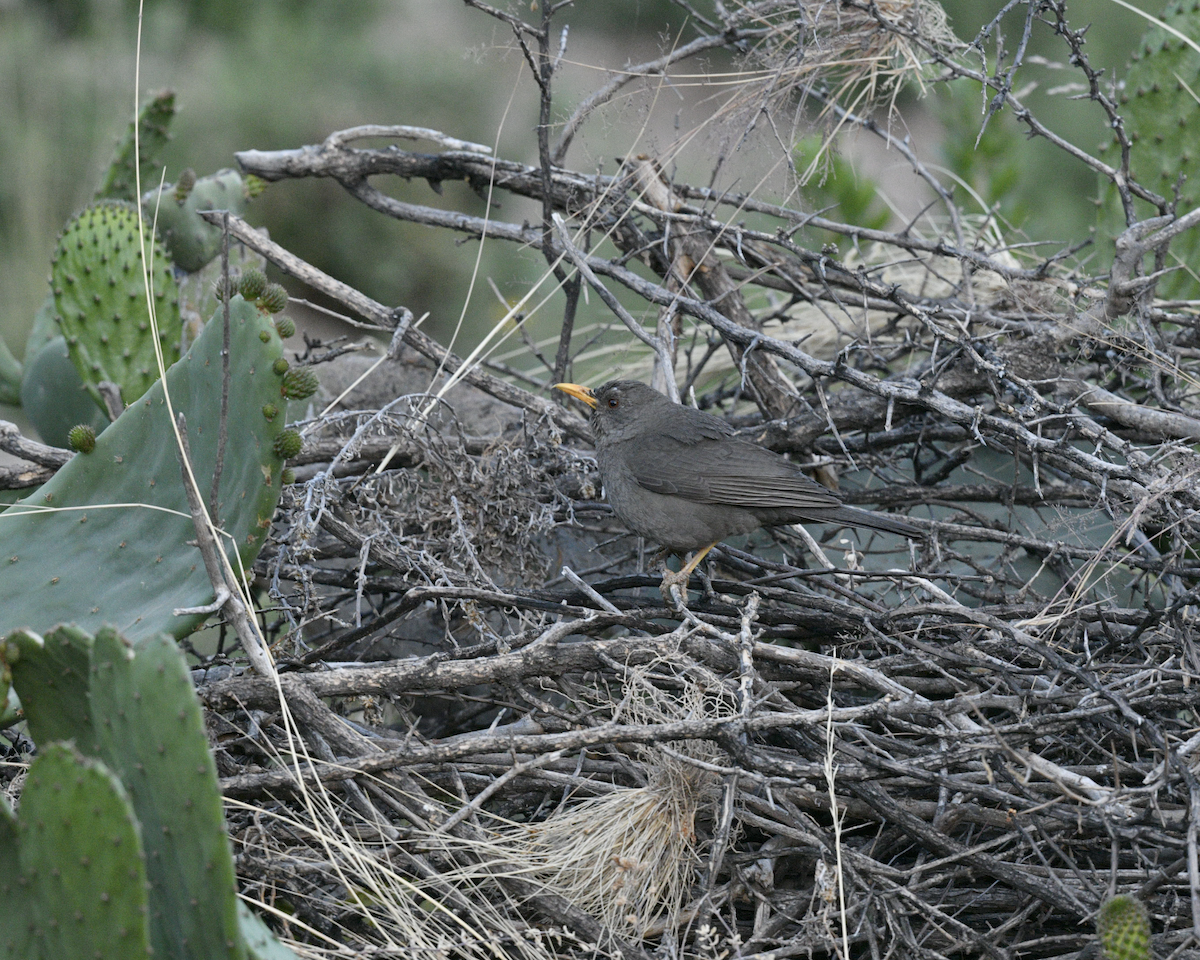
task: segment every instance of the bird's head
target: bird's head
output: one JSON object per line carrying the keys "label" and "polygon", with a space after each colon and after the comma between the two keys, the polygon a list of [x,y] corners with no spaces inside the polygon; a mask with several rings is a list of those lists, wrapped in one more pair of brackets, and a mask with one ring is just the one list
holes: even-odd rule
{"label": "bird's head", "polygon": [[612,380],[594,389],[573,383],[558,383],[553,386],[592,407],[591,424],[598,441],[602,439],[616,440],[636,436],[639,427],[656,411],[669,411],[677,406],[666,397],[644,383],[632,380]]}

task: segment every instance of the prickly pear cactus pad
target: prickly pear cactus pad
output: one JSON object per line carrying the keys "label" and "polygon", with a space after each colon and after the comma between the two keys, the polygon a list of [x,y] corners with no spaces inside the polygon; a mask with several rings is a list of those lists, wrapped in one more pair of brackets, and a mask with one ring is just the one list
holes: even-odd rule
{"label": "prickly pear cactus pad", "polygon": [[140,175],[144,186],[158,183],[161,169],[159,158],[170,139],[169,128],[175,113],[175,94],[168,90],[155,95],[141,107],[137,120],[139,138],[135,150],[134,127],[132,121],[125,134],[118,143],[113,158],[97,193],[97,199],[108,198],[135,202],[137,197],[135,173],[136,158],[140,153]]}
{"label": "prickly pear cactus pad", "polygon": [[[1141,183],[1167,199],[1182,176],[1177,209],[1181,215],[1200,204],[1200,138],[1200,105],[1195,96],[1200,87],[1200,52],[1175,35],[1155,26],[1146,32],[1131,59],[1121,100],[1121,109],[1131,141],[1130,173]],[[1200,297],[1200,283],[1195,279],[1200,248],[1200,230],[1191,229],[1171,242],[1168,267],[1183,263],[1191,268],[1176,271],[1159,282],[1158,295],[1175,298]],[[1161,16],[1162,21],[1187,37],[1200,37],[1200,3],[1195,0],[1168,3]],[[1102,222],[1110,231],[1122,229],[1124,222],[1114,188],[1107,188]],[[1100,156],[1112,164],[1120,159],[1115,144],[1109,144]],[[1155,213],[1144,204],[1139,212],[1145,217]]]}
{"label": "prickly pear cactus pad", "polygon": [[25,368],[20,391],[22,407],[44,442],[57,447],[67,447],[70,429],[81,422],[91,425],[98,435],[110,423],[105,412],[98,408],[85,388],[73,363],[65,339],[58,335],[31,357]]}
{"label": "prickly pear cactus pad", "polygon": [[175,185],[167,184],[160,190],[156,187],[143,197],[143,206],[148,218],[156,217],[156,226],[166,245],[172,260],[178,267],[189,273],[200,270],[219,253],[222,241],[222,229],[206,222],[198,214],[198,210],[226,210],[238,214],[244,213],[248,199],[248,191],[239,173],[231,168],[198,179],[181,199]]}
{"label": "prickly pear cactus pad", "polygon": [[246,945],[248,960],[296,960],[296,954],[278,941],[273,933],[256,913],[239,900],[238,905],[238,916],[241,933]]}
{"label": "prickly pear cactus pad", "polygon": [[[213,592],[194,541],[195,533],[183,493],[175,439],[159,382],[97,437],[93,452],[75,457],[38,491],[0,515],[0,591],[7,599],[0,607],[0,634],[23,627],[43,633],[59,622],[72,622],[93,631],[110,622],[132,640],[162,632],[183,637],[207,619],[202,615],[175,617],[172,610],[211,603]],[[283,372],[275,372],[284,350],[270,315],[236,296],[231,301],[231,371],[226,445],[220,479],[217,524],[229,534],[247,568],[261,548],[278,501],[283,462],[273,449],[284,428],[284,417],[266,418],[263,408],[281,403]],[[176,410],[186,415],[195,475],[206,503],[215,471],[220,422],[222,319],[219,310],[184,358],[167,373],[167,384]]]}
{"label": "prickly pear cactus pad", "polygon": [[[218,256],[198,272],[177,276],[180,299],[180,310],[184,326],[184,340],[185,346],[195,340],[206,321],[220,305],[219,292],[222,288],[222,260]],[[265,270],[266,260],[237,242],[230,242],[229,265],[231,280],[235,290],[240,276],[249,270]]]}
{"label": "prickly pear cactus pad", "polygon": [[14,686],[19,690],[37,690],[37,696],[27,698],[21,703],[30,733],[37,744],[70,739],[83,753],[96,754],[96,740],[88,694],[92,635],[74,626],[62,625],[42,637],[27,631],[16,631],[0,643],[0,658],[11,672]]}
{"label": "prickly pear cactus pad", "polygon": [[[52,263],[51,283],[57,322],[66,341],[73,362],[83,382],[101,409],[106,407],[97,386],[102,380],[118,384],[126,406],[141,396],[159,377],[143,279],[137,208],[129,203],[103,200],[86,208],[69,223],[60,236]],[[153,285],[160,340],[167,367],[177,359],[181,332],[177,287],[169,267],[155,243],[153,262]]]}
{"label": "prickly pear cactus pad", "polygon": [[52,291],[47,291],[46,297],[36,312],[26,343],[24,357],[27,364],[52,340],[60,336],[58,325],[55,319],[56,311],[54,297]]}
{"label": "prickly pear cactus pad", "polygon": [[1127,895],[1116,895],[1102,905],[1097,918],[1097,931],[1104,960],[1150,960],[1150,922],[1146,907],[1134,897]]}
{"label": "prickly pear cactus pad", "polygon": [[30,944],[31,934],[28,923],[31,916],[32,898],[28,883],[23,879],[19,858],[19,838],[17,820],[6,798],[0,794],[0,960],[27,960],[36,956]]}
{"label": "prickly pear cactus pad", "polygon": [[[148,960],[149,956],[214,960],[296,960],[259,919],[239,902],[216,769],[205,735],[203,719],[184,656],[171,638],[161,634],[132,645],[109,627],[92,636],[74,627],[60,627],[45,638],[19,631],[0,642],[0,653],[14,666],[14,680],[40,753],[21,797],[21,819],[15,818],[0,794],[0,960],[65,960],[100,957],[112,960]],[[62,717],[54,715],[68,697],[86,705]]]}
{"label": "prickly pear cactus pad", "polygon": [[102,957],[112,960],[142,960],[150,956],[145,862],[138,827],[125,789],[104,764],[79,754],[71,745],[51,744],[40,750],[22,794],[17,833],[22,880],[28,884],[30,913],[19,919],[29,924],[29,956],[45,958]]}
{"label": "prickly pear cactus pad", "polygon": [[208,748],[200,708],[183,655],[171,638],[159,635],[143,641],[133,649],[112,629],[101,629],[93,644],[90,698],[96,716],[100,755],[127,787],[146,848],[146,870],[151,900],[150,932],[155,956],[239,960],[247,955],[238,929],[236,881],[214,761]]}

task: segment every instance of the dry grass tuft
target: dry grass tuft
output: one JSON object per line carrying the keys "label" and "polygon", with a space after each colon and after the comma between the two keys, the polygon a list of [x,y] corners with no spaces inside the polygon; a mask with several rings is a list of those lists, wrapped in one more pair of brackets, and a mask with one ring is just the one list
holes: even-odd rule
{"label": "dry grass tuft", "polygon": [[[676,741],[634,749],[647,783],[642,787],[624,787],[568,807],[538,823],[505,830],[492,852],[509,871],[543,885],[623,936],[641,937],[653,928],[674,927],[691,888],[694,874],[700,863],[695,819],[706,801],[711,801],[717,778],[705,768],[725,758],[710,741]],[[651,666],[630,669],[624,695],[606,700],[614,721],[644,725],[732,717],[735,709],[721,695],[720,683],[702,684],[680,672],[673,690],[653,683]],[[664,660],[655,667],[677,673]]]}
{"label": "dry grass tuft", "polygon": [[929,49],[951,49],[962,46],[951,30],[945,12],[936,0],[883,0],[873,4],[833,3],[820,0],[762,0],[758,2],[741,2],[730,10],[728,22],[741,28],[764,30],[763,38],[751,50],[748,58],[762,73],[748,85],[741,98],[744,105],[756,107],[782,103],[797,97],[802,99],[816,88],[824,88],[829,101],[835,101],[848,110],[865,112],[886,101],[891,108],[896,93],[905,82],[914,81],[923,87]]}

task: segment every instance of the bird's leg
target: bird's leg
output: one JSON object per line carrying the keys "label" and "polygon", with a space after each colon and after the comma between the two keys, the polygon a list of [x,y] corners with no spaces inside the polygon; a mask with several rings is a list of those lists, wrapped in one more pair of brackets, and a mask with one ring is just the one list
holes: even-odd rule
{"label": "bird's leg", "polygon": [[695,554],[680,572],[690,577],[690,575],[707,555],[717,544],[720,541],[714,541]]}
{"label": "bird's leg", "polygon": [[673,588],[680,587],[682,599],[686,599],[687,586],[692,573],[718,541],[715,541],[694,554],[678,573],[671,571],[663,562],[663,579],[661,590],[663,597],[670,603],[673,599]]}
{"label": "bird's leg", "polygon": [[705,564],[696,568],[696,573],[700,577],[702,585],[702,596],[704,600],[711,602],[716,601],[716,596],[711,575],[711,569]]}

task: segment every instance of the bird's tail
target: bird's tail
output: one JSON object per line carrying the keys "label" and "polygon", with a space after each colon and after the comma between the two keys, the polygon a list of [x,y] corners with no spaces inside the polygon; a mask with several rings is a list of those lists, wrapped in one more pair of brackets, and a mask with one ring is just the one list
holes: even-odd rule
{"label": "bird's tail", "polygon": [[840,523],[857,527],[863,527],[916,539],[924,539],[927,534],[919,527],[885,513],[869,511],[850,506],[840,506],[821,513],[819,518],[814,515],[814,519],[819,519],[823,522]]}

